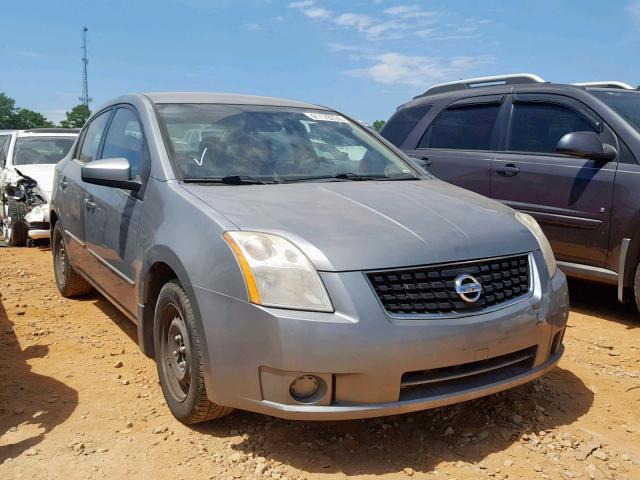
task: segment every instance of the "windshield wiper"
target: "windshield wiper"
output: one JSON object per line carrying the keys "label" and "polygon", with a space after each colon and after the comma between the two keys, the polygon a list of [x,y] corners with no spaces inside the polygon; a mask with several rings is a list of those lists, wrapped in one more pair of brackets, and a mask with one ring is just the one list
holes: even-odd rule
{"label": "windshield wiper", "polygon": [[413,173],[406,172],[404,173],[386,177],[379,180],[388,181],[401,181],[418,180],[422,179],[420,177],[413,174]]}
{"label": "windshield wiper", "polygon": [[278,182],[270,180],[261,180],[250,176],[242,175],[229,175],[231,176],[217,177],[188,177],[183,179],[184,182],[189,183],[217,183],[229,185],[258,185],[273,184]]}
{"label": "windshield wiper", "polygon": [[345,172],[332,175],[312,176],[283,179],[283,183],[305,182],[303,181],[324,180],[358,181],[377,180],[411,180],[418,179],[420,178],[412,174],[405,174],[394,176],[388,176],[383,174],[373,175],[358,174],[353,172]]}

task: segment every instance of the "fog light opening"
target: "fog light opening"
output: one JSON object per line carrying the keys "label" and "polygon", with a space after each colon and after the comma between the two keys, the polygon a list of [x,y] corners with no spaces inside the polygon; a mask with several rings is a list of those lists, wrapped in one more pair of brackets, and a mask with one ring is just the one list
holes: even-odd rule
{"label": "fog light opening", "polygon": [[299,376],[292,381],[289,389],[291,397],[296,401],[300,403],[313,403],[324,395],[324,382],[321,378],[314,375],[307,375],[309,374]]}

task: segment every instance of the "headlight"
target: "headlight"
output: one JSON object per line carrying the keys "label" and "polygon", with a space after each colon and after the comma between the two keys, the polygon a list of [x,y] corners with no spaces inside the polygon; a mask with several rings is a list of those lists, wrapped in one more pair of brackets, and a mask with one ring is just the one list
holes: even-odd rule
{"label": "headlight", "polygon": [[536,220],[530,215],[520,212],[516,212],[515,216],[517,220],[530,230],[538,242],[547,266],[549,273],[551,277],[556,273],[557,267],[556,261],[552,250],[548,240]]}
{"label": "headlight", "polygon": [[277,235],[256,232],[230,231],[222,235],[232,249],[241,268],[251,303],[268,306],[294,309],[333,312],[333,306],[318,273],[307,257],[291,242]]}

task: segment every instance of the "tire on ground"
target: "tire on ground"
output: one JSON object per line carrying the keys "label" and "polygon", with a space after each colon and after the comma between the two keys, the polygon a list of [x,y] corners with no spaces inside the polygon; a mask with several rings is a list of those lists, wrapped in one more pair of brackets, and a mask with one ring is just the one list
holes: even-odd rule
{"label": "tire on ground", "polygon": [[51,246],[53,259],[54,275],[58,289],[63,296],[69,298],[81,296],[88,294],[93,290],[92,286],[81,276],[75,271],[69,261],[66,247],[60,222],[56,222],[54,226],[51,242]]}
{"label": "tire on ground", "polygon": [[6,203],[7,201],[8,212],[11,222],[10,227],[12,231],[10,239],[3,239],[8,246],[19,247],[26,246],[28,235],[28,230],[27,225],[24,219],[29,210],[26,204],[7,197]]}
{"label": "tire on ground", "polygon": [[[164,285],[159,294],[154,314],[154,344],[157,367],[163,394],[171,412],[180,422],[187,424],[194,424],[224,417],[232,412],[233,408],[221,406],[209,401],[205,387],[202,348],[202,344],[195,323],[195,318],[189,297],[177,280],[172,280]],[[176,321],[176,317],[181,317],[181,324],[187,337],[185,345],[188,345],[188,360],[184,369],[189,376],[188,386],[177,387],[173,368],[175,368],[177,359],[172,359],[172,354],[176,352],[169,351],[172,328]],[[180,388],[178,396],[175,392],[176,388]],[[185,398],[177,398],[181,394]]]}

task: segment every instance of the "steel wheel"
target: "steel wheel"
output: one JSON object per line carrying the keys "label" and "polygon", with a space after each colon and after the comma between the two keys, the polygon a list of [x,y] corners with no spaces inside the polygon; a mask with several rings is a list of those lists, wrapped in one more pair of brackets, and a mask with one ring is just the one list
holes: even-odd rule
{"label": "steel wheel", "polygon": [[7,245],[10,245],[11,241],[12,231],[11,222],[11,218],[9,212],[9,207],[7,202],[3,202],[3,206],[2,232],[4,240]]}
{"label": "steel wheel", "polygon": [[64,285],[65,283],[67,272],[67,264],[66,253],[63,239],[61,238],[53,245],[54,259],[54,271],[56,279],[59,285]]}
{"label": "steel wheel", "polygon": [[173,304],[168,304],[163,314],[162,325],[166,325],[161,340],[161,351],[164,373],[170,392],[174,399],[180,402],[184,401],[189,393],[191,381],[191,351],[188,333],[186,324],[179,308]]}

